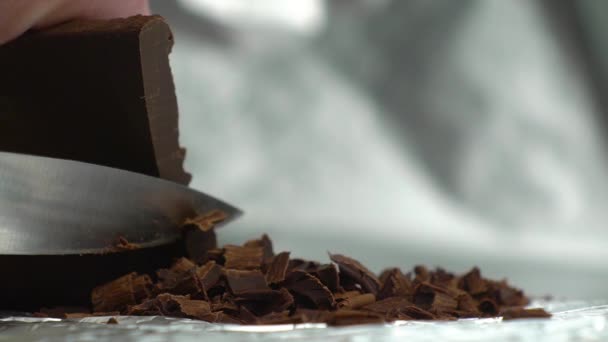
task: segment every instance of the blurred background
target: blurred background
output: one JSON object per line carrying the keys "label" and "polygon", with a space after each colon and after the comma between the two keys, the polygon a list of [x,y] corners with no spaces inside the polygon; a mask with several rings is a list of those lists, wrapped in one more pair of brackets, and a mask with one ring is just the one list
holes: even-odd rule
{"label": "blurred background", "polygon": [[477,264],[486,276],[508,279],[532,295],[574,299],[608,298],[608,232],[605,227],[608,216],[608,168],[606,148],[608,102],[608,2],[601,0],[460,0],[177,0],[152,0],[153,11],[166,17],[174,30],[176,43],[171,59],[178,94],[181,140],[188,150],[186,167],[194,174],[192,186],[240,206],[247,213],[238,223],[220,230],[220,243],[239,243],[267,232],[274,239],[276,251],[291,250],[293,256],[327,261],[327,251],[349,254],[378,271],[387,266],[401,266],[405,271],[418,263],[463,272]]}

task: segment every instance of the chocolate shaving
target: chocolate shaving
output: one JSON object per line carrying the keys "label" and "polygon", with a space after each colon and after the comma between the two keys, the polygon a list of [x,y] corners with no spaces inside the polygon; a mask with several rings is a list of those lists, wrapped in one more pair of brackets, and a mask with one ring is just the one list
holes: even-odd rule
{"label": "chocolate shaving", "polygon": [[211,312],[209,303],[202,300],[192,300],[187,296],[172,295],[164,293],[159,295],[153,299],[150,299],[138,305],[130,307],[127,313],[130,315],[160,315],[184,318],[191,318],[209,321],[211,317],[209,315]]}
{"label": "chocolate shaving", "polygon": [[322,265],[315,268],[311,273],[313,275],[319,279],[329,290],[333,292],[337,292],[340,288],[340,284],[338,270],[334,264],[328,264],[326,265]]}
{"label": "chocolate shaving", "polygon": [[297,296],[303,297],[309,300],[313,307],[322,310],[329,310],[334,308],[336,304],[335,299],[331,291],[321,283],[319,279],[304,271],[292,271],[285,280],[284,287]]}
{"label": "chocolate shaving", "polygon": [[438,318],[436,315],[430,312],[416,306],[413,305],[400,309],[399,312],[406,315],[411,318],[417,320],[434,320]]}
{"label": "chocolate shaving", "polygon": [[418,265],[414,267],[415,280],[419,282],[423,282],[431,280],[430,279],[430,274],[428,270],[425,266],[419,265]]}
{"label": "chocolate shaving", "polygon": [[209,261],[213,261],[219,265],[223,265],[225,264],[225,260],[224,256],[225,250],[222,248],[216,248],[206,251],[206,252],[202,262],[199,263],[201,264],[205,263]]}
{"label": "chocolate shaving", "polygon": [[397,296],[405,297],[410,298],[413,294],[413,287],[410,279],[403,274],[399,268],[393,268],[384,271],[381,275],[380,280],[382,284],[381,288],[378,294],[378,298],[381,299]]}
{"label": "chocolate shaving", "polygon": [[479,269],[475,267],[462,277],[461,284],[461,288],[465,290],[470,294],[474,296],[480,294],[485,293],[488,289],[485,280],[482,279]]}
{"label": "chocolate shaving", "polygon": [[128,305],[132,305],[146,298],[150,295],[150,287],[152,283],[150,279],[147,275],[138,275],[135,273],[130,273],[113,281],[97,287],[93,289],[91,296],[94,311],[98,312],[103,311],[107,312],[112,311],[122,311],[126,309]]}
{"label": "chocolate shaving", "polygon": [[263,261],[264,252],[262,247],[246,247],[229,245],[224,247],[225,252],[224,254],[225,262],[224,267],[232,269],[239,269],[243,270],[260,269]]}
{"label": "chocolate shaving", "polygon": [[209,261],[204,265],[196,268],[195,273],[197,277],[201,288],[207,297],[208,294],[207,291],[217,284],[222,274],[222,267],[216,264],[215,261]]}
{"label": "chocolate shaving", "polygon": [[499,311],[498,305],[491,299],[486,298],[480,301],[478,306],[478,310],[484,315],[493,317],[497,315]]}
{"label": "chocolate shaving", "polygon": [[202,264],[209,260],[209,252],[217,248],[217,238],[214,230],[207,230],[207,231],[196,228],[191,228],[189,229],[184,229],[184,244],[187,256],[193,261],[198,264]]}
{"label": "chocolate shaving", "polygon": [[331,260],[337,264],[338,264],[340,272],[340,277],[349,278],[361,286],[364,291],[377,295],[380,287],[380,283],[377,277],[363,265],[357,261],[351,258],[338,254],[329,254]]}
{"label": "chocolate shaving", "polygon": [[318,268],[320,264],[320,263],[314,261],[310,261],[296,258],[297,259],[290,259],[288,267],[288,271],[292,271],[297,270],[309,272],[314,270]]}
{"label": "chocolate shaving", "polygon": [[[94,313],[87,313],[83,308],[46,310],[36,314],[41,316],[50,315],[74,318],[105,314],[113,316],[122,313],[133,315],[159,315],[203,320],[209,322],[233,324],[277,324],[324,323],[334,326],[358,324],[378,324],[400,320],[450,320],[475,317],[502,317],[506,319],[551,317],[543,309],[522,309],[529,300],[522,291],[508,285],[506,281],[495,281],[482,278],[477,267],[459,277],[440,268],[430,270],[423,266],[415,266],[413,279],[398,268],[388,268],[378,277],[354,259],[339,254],[329,255],[333,263],[323,265],[317,262],[290,258],[289,251],[274,255],[270,239],[265,235],[259,239],[249,240],[243,246],[229,245],[222,248],[206,249],[199,260],[184,258],[177,259],[170,268],[157,270],[157,282],[152,284],[150,277],[131,273],[96,288],[92,295]],[[205,249],[204,244],[198,244],[199,248]],[[204,233],[213,233],[212,229]]]}
{"label": "chocolate shaving", "polygon": [[376,301],[376,297],[370,293],[360,294],[350,297],[346,298],[342,300],[338,303],[338,308],[345,309],[357,309],[364,306],[374,303]]}
{"label": "chocolate shaving", "polygon": [[180,258],[174,263],[170,269],[162,269],[156,272],[159,280],[156,285],[155,293],[169,293],[177,295],[198,294],[201,290],[197,277],[194,271],[197,265],[185,258]]}
{"label": "chocolate shaving", "polygon": [[272,312],[281,312],[286,310],[294,304],[294,298],[284,287],[279,290],[261,290],[245,292],[235,299],[241,306],[246,308],[258,316],[266,315]]}
{"label": "chocolate shaving", "polygon": [[261,291],[270,290],[266,282],[264,275],[259,271],[255,270],[251,271],[228,269],[225,273],[227,281],[232,293],[236,296],[242,295],[252,291]]}
{"label": "chocolate shaving", "polygon": [[114,247],[118,250],[123,251],[125,251],[139,249],[140,247],[139,245],[129,242],[125,237],[121,236],[117,239],[117,242]]}
{"label": "chocolate shaving", "polygon": [[244,245],[244,247],[257,247],[262,249],[263,253],[263,260],[267,260],[271,259],[274,255],[273,247],[272,242],[266,234],[265,234],[259,239],[251,240],[247,241]]}
{"label": "chocolate shaving", "polygon": [[477,305],[476,301],[467,293],[466,293],[458,297],[458,305],[457,309],[462,312],[461,313],[460,317],[476,317],[480,315]]}
{"label": "chocolate shaving", "polygon": [[493,287],[498,289],[494,289],[495,296],[497,300],[501,305],[510,306],[524,306],[529,304],[529,299],[524,295],[522,290],[516,289],[507,285],[506,282],[494,283]]}
{"label": "chocolate shaving", "polygon": [[434,308],[442,311],[445,310],[456,310],[458,306],[458,300],[452,296],[450,296],[446,290],[440,287],[424,282],[416,286],[414,290],[413,300],[414,304],[423,309],[429,309]]}
{"label": "chocolate shaving", "polygon": [[282,282],[285,278],[289,261],[290,252],[282,252],[272,258],[272,261],[268,267],[266,273],[266,279],[269,284],[276,284]]}
{"label": "chocolate shaving", "polygon": [[193,219],[187,219],[182,226],[183,229],[195,228],[202,231],[209,231],[213,229],[217,224],[223,221],[228,217],[227,214],[220,210],[214,210],[212,211],[198,216]]}

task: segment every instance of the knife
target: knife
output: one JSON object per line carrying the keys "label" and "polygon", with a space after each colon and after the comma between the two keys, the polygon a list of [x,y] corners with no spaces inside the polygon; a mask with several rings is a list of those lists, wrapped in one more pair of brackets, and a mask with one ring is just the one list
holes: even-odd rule
{"label": "knife", "polygon": [[75,161],[5,152],[0,152],[0,255],[41,255],[96,254],[113,252],[119,239],[142,248],[157,246],[175,241],[181,236],[180,227],[187,218],[219,210],[227,216],[220,225],[227,223],[240,215],[240,210],[216,198],[170,181],[118,169]]}

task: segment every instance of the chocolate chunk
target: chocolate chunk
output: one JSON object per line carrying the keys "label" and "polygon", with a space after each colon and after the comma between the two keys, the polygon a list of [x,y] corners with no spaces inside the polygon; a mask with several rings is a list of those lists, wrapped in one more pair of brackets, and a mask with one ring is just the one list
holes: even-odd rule
{"label": "chocolate chunk", "polygon": [[338,264],[341,278],[349,278],[359,284],[364,291],[377,295],[380,287],[379,281],[373,273],[356,260],[339,254],[330,254],[330,259],[337,264]]}
{"label": "chocolate chunk", "polygon": [[274,255],[273,247],[272,242],[266,234],[262,234],[264,235],[259,239],[251,240],[247,241],[244,245],[244,247],[257,247],[262,248],[263,254],[263,260],[267,260],[271,259]]}
{"label": "chocolate chunk", "polygon": [[159,280],[156,285],[155,293],[164,293],[164,292],[177,295],[198,294],[201,290],[198,279],[195,273],[196,265],[186,258],[180,258],[174,263],[170,269],[162,269],[156,272]]}
{"label": "chocolate chunk", "polygon": [[172,273],[173,272],[179,274],[184,274],[193,270],[196,266],[197,265],[187,258],[182,257],[175,260],[170,269]]}
{"label": "chocolate chunk", "polygon": [[529,300],[525,295],[524,297],[523,291],[509,286],[504,282],[500,282],[498,288],[496,296],[497,301],[502,305],[509,306],[524,306],[529,304]]}
{"label": "chocolate chunk", "polygon": [[498,306],[494,300],[487,298],[485,299],[481,300],[478,305],[478,310],[484,315],[493,317],[497,316],[498,312],[499,311]]}
{"label": "chocolate chunk", "polygon": [[245,292],[234,300],[242,306],[246,308],[257,316],[263,316],[273,312],[281,312],[290,308],[294,303],[294,298],[284,287],[279,290],[257,290]]}
{"label": "chocolate chunk", "polygon": [[313,270],[310,273],[319,279],[329,290],[333,292],[337,292],[340,287],[339,276],[336,266],[333,264],[328,264],[326,265],[321,265],[317,267]]}
{"label": "chocolate chunk", "polygon": [[224,267],[232,269],[239,269],[243,270],[260,269],[263,261],[263,247],[245,247],[230,245],[224,247],[225,251],[224,255],[225,261]]}
{"label": "chocolate chunk", "polygon": [[300,270],[301,271],[310,272],[317,269],[319,267],[320,263],[313,261],[295,258],[296,259],[290,259],[288,267],[288,271]]}
{"label": "chocolate chunk", "polygon": [[423,282],[416,286],[414,290],[413,300],[414,304],[424,309],[453,310],[457,309],[458,305],[457,299],[449,295],[445,289],[426,282]]}
{"label": "chocolate chunk", "polygon": [[198,264],[202,264],[206,262],[210,259],[209,252],[217,248],[217,238],[214,229],[206,231],[193,228],[184,229],[184,242],[186,253],[189,259]]}
{"label": "chocolate chunk", "polygon": [[[336,305],[335,298],[329,289],[320,282],[320,280],[308,273],[303,271],[292,271],[286,278],[283,286],[296,295],[296,301],[300,305],[304,305],[311,304],[315,308],[323,310],[328,310],[333,309]],[[298,301],[298,297],[307,299],[307,302]]]}
{"label": "chocolate chunk", "polygon": [[462,288],[472,295],[482,294],[488,290],[486,282],[482,278],[479,270],[476,266],[473,269],[463,276],[460,282],[460,287]]}
{"label": "chocolate chunk", "polygon": [[383,272],[380,278],[382,285],[380,290],[378,294],[378,298],[381,299],[397,296],[405,297],[410,298],[413,294],[413,287],[410,279],[403,274],[399,268],[393,268],[387,270]]}
{"label": "chocolate chunk", "polygon": [[352,278],[350,277],[339,275],[339,282],[340,286],[339,289],[343,291],[354,291],[361,292],[362,290],[361,286]]}
{"label": "chocolate chunk", "polygon": [[282,252],[277,255],[273,257],[271,262],[266,272],[266,281],[270,284],[276,284],[282,282],[285,278],[289,261],[290,252]]}
{"label": "chocolate chunk", "polygon": [[220,210],[213,210],[207,213],[201,214],[192,219],[187,219],[182,226],[184,230],[185,229],[195,229],[200,230],[205,232],[210,231],[218,224],[225,220],[227,217],[226,213]]}
{"label": "chocolate chunk", "polygon": [[443,268],[438,268],[430,275],[430,283],[436,286],[447,288],[457,288],[458,284],[458,278],[454,276],[454,274],[447,272]]}
{"label": "chocolate chunk", "polygon": [[153,314],[160,314],[166,316],[186,318],[192,318],[207,321],[213,321],[214,317],[211,313],[210,306],[208,302],[200,300],[191,300],[188,296],[183,296],[167,294],[159,294],[156,298],[147,301],[139,305],[130,308],[128,314],[133,315],[154,313]]}
{"label": "chocolate chunk", "polygon": [[91,299],[94,312],[105,311],[121,311],[126,310],[127,306],[135,304],[150,295],[150,287],[152,283],[150,279],[147,275],[138,275],[135,273],[130,273],[113,281],[100,286],[92,290]]}
{"label": "chocolate chunk", "polygon": [[196,268],[195,273],[198,278],[199,283],[201,288],[207,296],[207,291],[217,284],[222,274],[222,267],[218,265],[213,261],[209,261],[204,265]]}
{"label": "chocolate chunk", "polygon": [[255,270],[251,271],[228,269],[224,272],[231,291],[235,296],[239,296],[248,292],[255,291],[261,291],[270,290],[266,282],[264,275],[259,271]]}
{"label": "chocolate chunk", "polygon": [[425,266],[419,265],[418,265],[414,267],[415,280],[419,282],[423,282],[431,280],[430,279],[430,274],[428,270]]}
{"label": "chocolate chunk", "polygon": [[[195,318],[203,320],[209,320],[210,307],[208,302],[200,300],[192,300],[186,297],[176,296],[170,296],[169,299],[175,301],[179,306],[179,311],[186,317],[191,318]],[[172,306],[170,304],[165,306],[165,308],[169,308]]]}
{"label": "chocolate chunk", "polygon": [[463,312],[460,317],[472,317],[479,316],[478,303],[467,293],[466,293],[458,297],[458,305],[457,309]]}
{"label": "chocolate chunk", "polygon": [[550,314],[541,308],[537,308],[527,309],[519,307],[513,308],[508,308],[501,311],[500,314],[503,318],[503,320],[508,320],[530,318],[550,318],[552,314]]}
{"label": "chocolate chunk", "polygon": [[216,248],[207,251],[203,260],[200,264],[205,263],[209,261],[213,261],[217,263],[219,265],[225,265],[225,259],[224,255],[225,251],[223,248]]}
{"label": "chocolate chunk", "polygon": [[216,296],[211,300],[211,305],[212,311],[222,311],[226,313],[234,314],[238,313],[239,309],[238,304],[234,301],[234,297],[229,293],[225,292],[224,294]]}
{"label": "chocolate chunk", "polygon": [[178,145],[178,117],[177,104],[168,56],[173,44],[172,32],[160,16],[137,16],[129,18],[104,21],[78,20],[58,25],[45,30],[26,33],[21,38],[0,47],[0,150],[81,161],[118,168],[159,177],[187,185],[191,177],[183,169],[185,150]]}
{"label": "chocolate chunk", "polygon": [[189,258],[195,262],[201,264],[208,261],[208,252],[217,248],[217,239],[214,227],[226,219],[227,215],[223,212],[219,210],[214,210],[212,211],[198,216],[193,219],[186,220],[182,226],[184,237],[186,253]]}
{"label": "chocolate chunk", "polygon": [[145,300],[141,303],[136,305],[129,306],[126,312],[127,315],[142,316],[151,316],[164,315],[161,311],[160,305],[158,301],[155,296],[155,298]]}

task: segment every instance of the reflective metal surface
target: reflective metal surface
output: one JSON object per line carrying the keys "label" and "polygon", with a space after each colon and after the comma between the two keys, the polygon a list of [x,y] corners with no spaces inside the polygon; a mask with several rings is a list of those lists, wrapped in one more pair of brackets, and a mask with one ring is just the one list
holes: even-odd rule
{"label": "reflective metal surface", "polygon": [[0,318],[0,341],[162,341],[167,340],[184,342],[191,341],[319,341],[327,342],[340,341],[460,341],[464,342],[477,341],[535,341],[606,341],[608,337],[608,306],[605,301],[554,301],[533,303],[533,306],[541,306],[552,312],[554,316],[550,319],[535,319],[504,321],[500,318],[476,319],[464,319],[456,321],[430,322],[426,321],[403,321],[392,324],[343,327],[327,327],[323,324],[278,325],[268,326],[245,326],[213,324],[185,319],[176,319],[160,317],[145,317],[123,316],[117,317],[119,324],[105,324],[110,317],[94,317],[72,320],[64,320],[48,318],[10,317]]}
{"label": "reflective metal surface", "polygon": [[179,225],[188,217],[218,209],[228,214],[227,222],[240,214],[239,210],[226,203],[207,195],[177,184],[152,177],[116,169],[78,162],[0,152],[0,254],[75,254],[109,252],[120,236],[141,247],[150,247],[173,241],[179,237]]}

